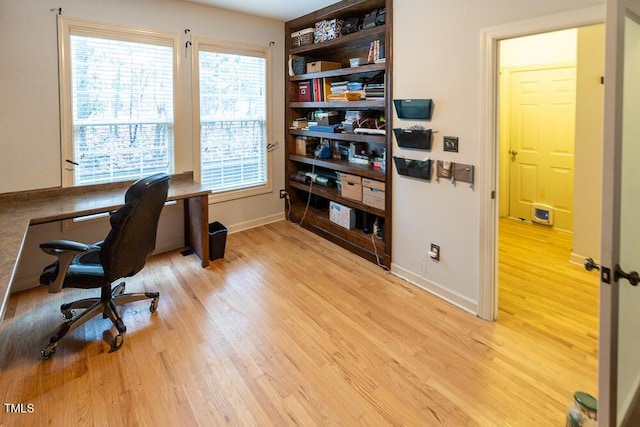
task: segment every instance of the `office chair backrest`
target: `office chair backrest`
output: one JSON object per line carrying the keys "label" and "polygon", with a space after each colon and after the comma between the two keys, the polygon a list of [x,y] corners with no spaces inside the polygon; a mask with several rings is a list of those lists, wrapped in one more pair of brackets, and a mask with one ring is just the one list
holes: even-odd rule
{"label": "office chair backrest", "polygon": [[142,269],[147,259],[155,249],[156,237],[159,217],[167,196],[170,180],[170,175],[163,173],[159,173],[136,181],[127,191],[125,195],[125,205],[116,211],[111,217],[111,230],[104,241],[100,253],[100,258],[104,271],[105,276],[109,282],[125,277],[132,276]]}

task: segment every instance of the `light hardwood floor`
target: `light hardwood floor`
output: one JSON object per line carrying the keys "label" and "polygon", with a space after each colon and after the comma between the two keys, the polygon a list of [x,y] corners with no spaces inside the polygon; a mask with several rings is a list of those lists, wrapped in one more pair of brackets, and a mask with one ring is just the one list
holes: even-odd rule
{"label": "light hardwood floor", "polygon": [[[54,358],[44,362],[38,353],[61,318],[57,305],[85,294],[74,289],[51,295],[41,288],[12,295],[5,320],[0,327],[0,402],[32,405],[33,413],[0,413],[0,426],[48,425],[181,426],[241,425],[272,426],[298,425],[525,426],[564,425],[564,410],[576,389],[594,392],[596,373],[596,339],[597,306],[588,280],[569,278],[581,268],[566,264],[550,266],[544,274],[531,274],[523,267],[504,265],[522,285],[500,285],[500,321],[486,322],[427,293],[291,223],[284,221],[228,236],[226,257],[203,270],[193,257],[174,252],[153,257],[142,272],[128,280],[128,290],[157,289],[162,293],[158,311],[151,316],[146,303],[132,303],[123,314],[129,331],[121,350],[109,354],[110,321],[96,318],[62,341]],[[499,254],[525,258],[536,250],[502,241]],[[543,247],[562,245],[540,234]],[[501,278],[510,283],[512,279],[501,271]]]}

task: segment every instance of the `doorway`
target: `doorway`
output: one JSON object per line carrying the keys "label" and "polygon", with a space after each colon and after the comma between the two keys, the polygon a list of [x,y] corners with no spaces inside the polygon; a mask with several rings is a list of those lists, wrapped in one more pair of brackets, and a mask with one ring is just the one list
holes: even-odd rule
{"label": "doorway", "polygon": [[[597,259],[600,252],[600,198],[603,102],[604,26],[600,24],[503,40],[499,41],[499,79],[497,111],[498,123],[498,165],[497,169],[499,202],[497,209],[497,218],[513,218],[528,222],[541,223],[545,226],[571,233],[571,247],[566,260],[581,265],[587,257]],[[536,214],[541,209],[544,215]],[[496,233],[500,237],[500,226]]]}
{"label": "doorway", "polygon": [[[481,98],[481,156],[478,180],[486,185],[479,186],[480,208],[480,246],[482,255],[480,259],[480,285],[478,301],[478,314],[480,318],[491,321],[496,320],[498,313],[498,242],[498,220],[501,207],[505,203],[504,191],[499,184],[500,168],[506,162],[499,156],[498,105],[499,44],[502,40],[574,28],[583,28],[603,24],[604,20],[604,7],[594,6],[529,20],[482,29]],[[574,193],[578,200],[589,200],[591,196],[600,194],[600,184],[594,186],[589,183],[589,173],[579,168],[575,172],[574,180],[579,184],[575,186]],[[574,231],[577,224],[585,223],[584,227],[591,230],[599,230],[599,218],[594,218],[593,212],[576,206],[574,210]],[[584,259],[581,252],[575,252],[594,240],[588,233],[577,233],[573,236],[572,247],[572,261],[581,263]],[[602,66],[604,58],[593,53],[590,58]],[[592,117],[592,123],[602,123],[602,114],[597,117]],[[581,125],[576,128],[577,133],[584,130],[588,135],[587,127]],[[589,100],[585,102],[578,100],[577,106],[588,105]],[[575,162],[588,164],[589,160],[581,158]],[[576,134],[576,139],[582,143],[582,135]],[[601,73],[596,84],[601,86]],[[581,157],[581,150],[577,151],[576,156]],[[596,253],[590,249],[583,253]],[[584,218],[591,218],[591,224]],[[584,47],[579,44],[579,50]],[[580,73],[577,78],[581,79]]]}
{"label": "doorway", "polygon": [[604,25],[594,25],[503,40],[499,42],[500,64],[498,110],[499,133],[498,138],[498,192],[499,196],[498,217],[510,217],[543,224],[573,233],[571,261],[580,264],[588,257],[598,258],[600,248],[600,170],[602,143],[602,120]]}
{"label": "doorway", "polygon": [[[600,252],[599,223],[600,200],[599,196],[602,130],[602,86],[599,80],[603,73],[604,25],[598,25],[550,32],[499,41],[499,58],[497,172],[499,201],[496,218],[498,253],[496,271],[497,278],[496,315],[498,321],[514,322],[534,331],[542,337],[561,341],[584,356],[583,370],[568,381],[578,389],[597,395],[597,376],[598,275],[586,272],[580,265],[588,257],[598,257]],[[598,55],[598,45],[603,50],[598,62],[592,60]],[[590,192],[584,191],[585,184],[593,186]]]}

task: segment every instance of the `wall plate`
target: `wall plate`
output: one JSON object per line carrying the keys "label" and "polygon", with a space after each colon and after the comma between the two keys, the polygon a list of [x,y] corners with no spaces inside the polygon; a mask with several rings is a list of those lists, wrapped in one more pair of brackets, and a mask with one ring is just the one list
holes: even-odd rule
{"label": "wall plate", "polygon": [[444,136],[443,139],[443,147],[444,151],[454,152],[458,152],[458,137]]}

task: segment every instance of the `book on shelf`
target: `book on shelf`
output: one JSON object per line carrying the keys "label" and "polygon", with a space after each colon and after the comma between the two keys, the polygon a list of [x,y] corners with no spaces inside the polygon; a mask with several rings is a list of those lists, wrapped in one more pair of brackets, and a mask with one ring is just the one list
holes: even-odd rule
{"label": "book on shelf", "polygon": [[367,61],[368,59],[368,63],[380,63],[385,62],[385,52],[384,43],[379,40],[375,40],[370,43],[370,46]]}
{"label": "book on shelf", "polygon": [[361,82],[339,81],[335,78],[328,77],[326,78],[317,78],[306,81],[299,82],[298,102],[325,102],[332,101],[336,102],[343,101],[358,101],[366,99],[366,90],[365,85]]}
{"label": "book on shelf", "polygon": [[385,95],[385,83],[372,83],[365,86],[365,99],[369,100],[372,99],[384,99]]}
{"label": "book on shelf", "polygon": [[351,92],[342,92],[344,93],[332,94],[328,95],[327,100],[328,101],[357,101],[361,100],[361,93]]}

